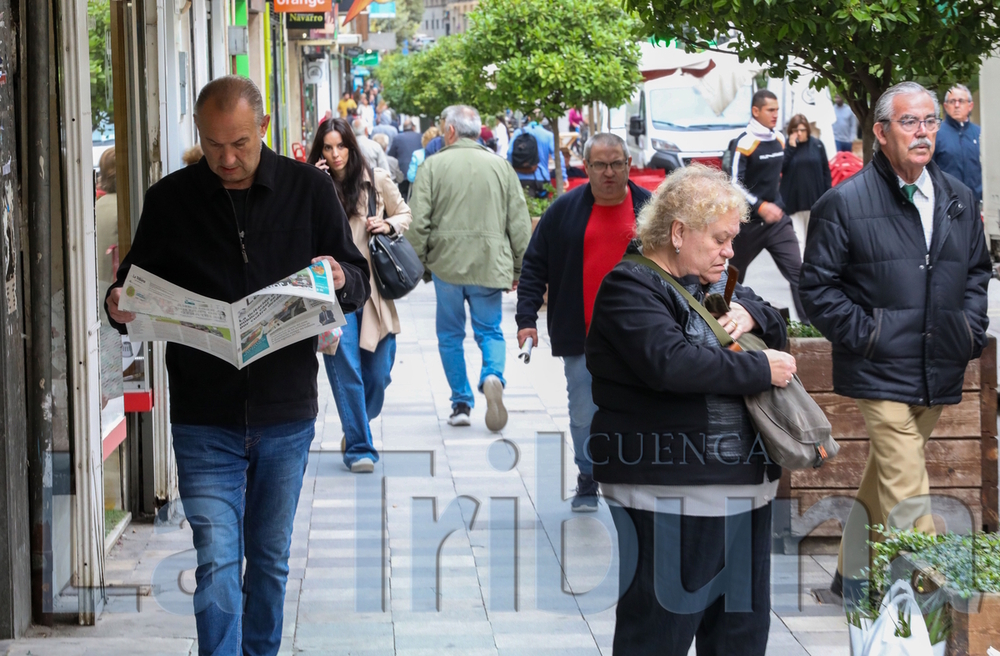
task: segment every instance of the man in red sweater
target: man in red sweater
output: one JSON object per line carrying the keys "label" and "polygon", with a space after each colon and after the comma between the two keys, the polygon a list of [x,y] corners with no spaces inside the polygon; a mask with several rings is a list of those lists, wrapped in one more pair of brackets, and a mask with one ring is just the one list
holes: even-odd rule
{"label": "man in red sweater", "polygon": [[587,449],[591,420],[596,410],[591,393],[591,377],[586,365],[584,347],[597,292],[604,277],[621,259],[633,235],[636,216],[651,194],[628,180],[631,161],[626,144],[619,136],[601,132],[588,141],[584,148],[584,162],[590,183],[563,195],[543,214],[525,253],[519,285],[516,317],[519,346],[530,337],[538,344],[536,324],[544,293],[548,287],[547,324],[553,355],[563,358],[569,404],[570,427],[579,474],[576,494],[571,507],[576,512],[597,511],[598,487],[592,476],[593,463]]}

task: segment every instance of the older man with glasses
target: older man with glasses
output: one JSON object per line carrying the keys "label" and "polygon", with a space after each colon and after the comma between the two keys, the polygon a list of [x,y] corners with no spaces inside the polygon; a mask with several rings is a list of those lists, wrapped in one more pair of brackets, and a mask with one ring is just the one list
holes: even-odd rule
{"label": "older man with glasses", "polygon": [[978,357],[986,343],[987,313],[987,284],[990,278],[990,262],[973,191],[932,162],[939,125],[937,98],[916,82],[905,82],[887,89],[874,107],[876,152],[861,172],[824,194],[813,207],[800,284],[801,299],[815,326],[833,343],[833,391],[856,400],[868,432],[871,446],[854,507],[845,526],[833,591],[855,602],[864,596],[869,559],[867,539],[880,539],[864,527],[881,524],[933,533],[924,447],[945,405],[960,403],[965,369],[971,359]]}
{"label": "older man with glasses", "polygon": [[980,155],[980,127],[969,121],[973,106],[972,94],[965,85],[956,84],[946,93],[944,102],[946,115],[939,129],[934,155],[934,162],[944,171],[956,177],[972,190],[978,202],[982,202],[982,175]]}
{"label": "older man with glasses", "polygon": [[598,289],[606,274],[621,260],[634,232],[636,216],[651,194],[627,179],[631,163],[626,143],[619,136],[601,132],[586,142],[583,157],[589,183],[566,193],[554,202],[542,216],[525,253],[518,293],[516,319],[520,347],[530,338],[538,344],[537,321],[544,294],[548,288],[547,326],[553,355],[563,359],[567,385],[571,434],[579,473],[576,494],[572,502],[573,512],[597,511],[599,487],[593,478],[593,465],[586,448],[592,418],[596,410],[591,393],[591,379],[584,356],[585,341]]}

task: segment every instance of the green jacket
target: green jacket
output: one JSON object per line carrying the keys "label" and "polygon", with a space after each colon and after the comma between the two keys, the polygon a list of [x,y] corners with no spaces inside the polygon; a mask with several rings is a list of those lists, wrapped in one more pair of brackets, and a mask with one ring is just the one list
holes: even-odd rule
{"label": "green jacket", "polygon": [[507,160],[469,139],[464,138],[426,159],[419,168],[410,202],[413,220],[405,235],[426,268],[447,283],[509,289],[520,276],[522,261],[531,233],[530,219],[520,182]]}

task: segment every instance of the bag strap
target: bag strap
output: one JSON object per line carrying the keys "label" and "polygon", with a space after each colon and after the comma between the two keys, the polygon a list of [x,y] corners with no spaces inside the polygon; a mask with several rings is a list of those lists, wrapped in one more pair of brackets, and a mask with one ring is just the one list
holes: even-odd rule
{"label": "bag strap", "polygon": [[377,191],[373,180],[368,191],[367,206],[368,204],[368,217],[375,217],[377,210]]}
{"label": "bag strap", "polygon": [[638,254],[626,254],[623,259],[632,262],[641,264],[653,270],[678,291],[694,310],[704,319],[723,347],[727,347],[735,342],[732,338],[706,308],[671,275],[650,259]]}

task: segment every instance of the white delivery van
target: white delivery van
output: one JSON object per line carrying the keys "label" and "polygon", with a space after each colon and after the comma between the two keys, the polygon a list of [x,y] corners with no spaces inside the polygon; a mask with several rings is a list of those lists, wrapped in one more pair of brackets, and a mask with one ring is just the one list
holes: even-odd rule
{"label": "white delivery van", "polygon": [[[602,123],[628,143],[635,167],[671,170],[696,162],[718,167],[729,142],[744,130],[751,118],[751,102],[762,67],[752,62],[740,63],[736,55],[716,52],[688,53],[673,46],[656,46],[644,41],[640,67],[645,79],[628,104],[617,108],[602,108]],[[830,157],[836,153],[832,133],[833,109],[828,92],[809,89],[809,77],[804,73],[793,83],[780,79],[769,79],[767,86],[778,97],[781,108],[778,125],[779,131],[795,113],[803,113],[818,130]]]}

